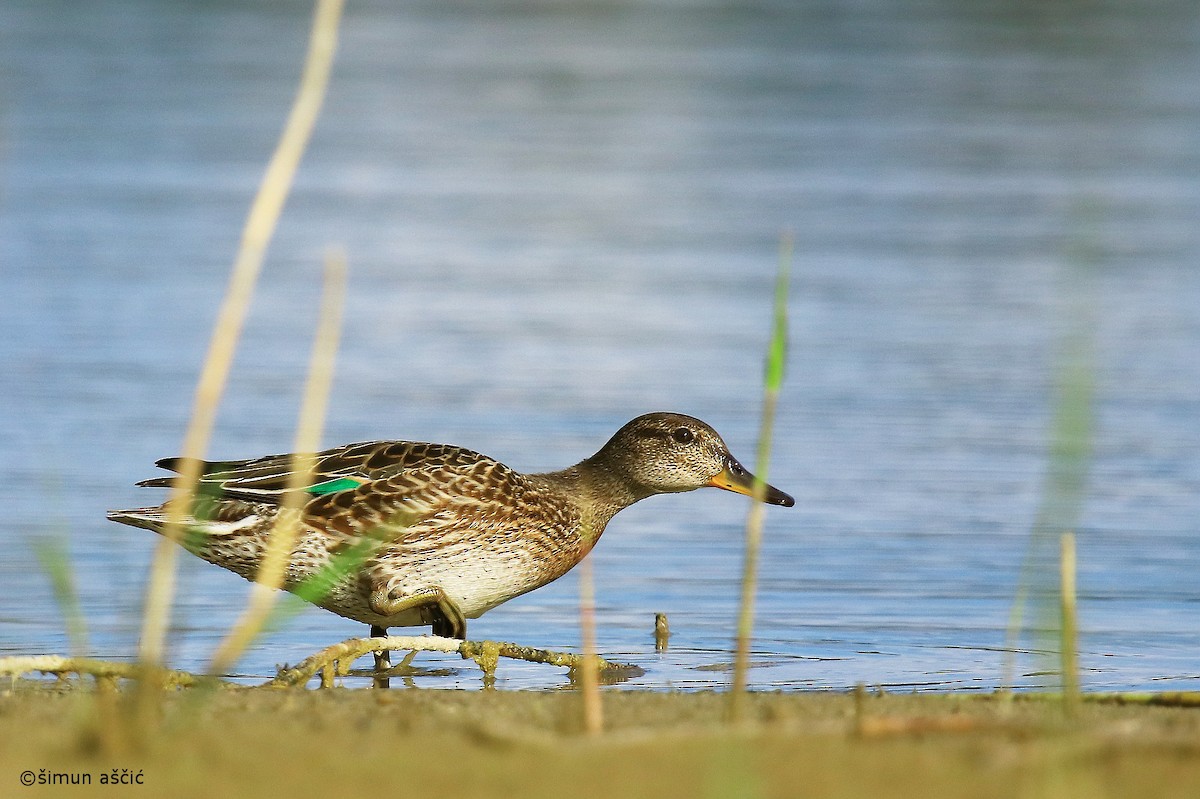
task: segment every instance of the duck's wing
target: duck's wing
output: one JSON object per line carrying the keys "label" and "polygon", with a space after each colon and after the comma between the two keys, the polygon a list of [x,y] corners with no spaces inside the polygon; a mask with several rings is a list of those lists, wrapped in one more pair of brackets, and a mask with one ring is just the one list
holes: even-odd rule
{"label": "duck's wing", "polygon": [[[458,472],[490,459],[466,449],[447,445],[400,441],[374,441],[346,445],[316,453],[313,457],[311,472],[301,481],[305,492],[314,496],[336,493],[379,478],[407,470],[447,469]],[[295,454],[280,454],[239,461],[201,461],[198,492],[207,496],[279,504],[292,481],[295,469],[302,464]],[[178,473],[185,471],[189,459],[174,457],[157,460],[156,466]],[[139,487],[170,487],[176,477],[159,477],[138,482]]]}
{"label": "duck's wing", "polygon": [[[360,537],[393,538],[398,531],[435,516],[450,504],[469,504],[487,495],[490,487],[511,482],[516,474],[498,462],[472,451],[448,445],[398,441],[351,444],[315,454],[311,471],[303,478],[303,522],[311,527],[351,539]],[[282,454],[241,461],[203,461],[197,491],[199,502],[217,505],[282,505],[298,462],[294,455]],[[158,460],[157,465],[180,473],[187,464],[181,457]],[[159,477],[137,483],[142,486],[169,487],[175,477]]]}

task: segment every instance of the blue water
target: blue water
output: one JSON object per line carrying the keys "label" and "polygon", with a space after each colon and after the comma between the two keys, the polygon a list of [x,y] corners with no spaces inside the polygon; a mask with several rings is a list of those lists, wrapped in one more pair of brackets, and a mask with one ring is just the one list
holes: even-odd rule
{"label": "blue water", "polygon": [[[1200,688],[1200,530],[1200,9],[1190,2],[1051,4],[972,2],[691,3],[355,3],[348,7],[330,96],[270,253],[209,453],[243,458],[290,448],[326,249],[339,246],[351,265],[347,317],[325,443],[398,437],[464,444],[529,472],[562,467],[592,453],[624,420],[653,409],[685,411],[711,422],[745,462],[753,460],[771,288],[781,230],[795,232],[789,370],[780,405],[771,481],[798,498],[795,509],[768,509],[751,681],[760,690],[878,686],[987,690],[1001,683],[1005,631],[1046,478],[1054,389],[1070,331],[1090,328],[1096,395],[1090,478],[1077,522],[1083,685],[1092,689]],[[310,18],[308,5],[9,2],[0,7],[0,263],[6,295],[0,319],[0,654],[66,653],[65,624],[31,547],[42,536],[67,540],[95,656],[132,658],[153,535],[103,521],[104,510],[158,500],[133,484],[179,448],[196,378],[248,206],[290,104]],[[650,499],[618,515],[595,552],[600,650],[646,669],[629,687],[706,688],[727,685],[746,502],[730,493],[706,491]],[[186,556],[171,638],[172,666],[200,669],[241,608],[247,583]],[[577,585],[571,575],[473,621],[470,635],[554,648],[577,647]],[[248,652],[238,673],[255,678],[364,629],[311,608]],[[500,687],[556,687],[566,681],[561,669],[503,663]],[[417,685],[477,687],[478,672],[456,659],[423,656],[418,662],[453,670]],[[1022,637],[1016,683],[1040,685],[1042,639]],[[674,633],[667,653],[654,653],[653,613],[667,612]]]}

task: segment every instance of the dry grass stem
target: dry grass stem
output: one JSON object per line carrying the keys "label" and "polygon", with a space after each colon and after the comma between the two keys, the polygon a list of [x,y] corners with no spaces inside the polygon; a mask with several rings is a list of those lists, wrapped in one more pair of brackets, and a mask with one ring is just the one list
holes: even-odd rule
{"label": "dry grass stem", "polygon": [[579,578],[582,657],[578,674],[583,703],[584,730],[588,733],[594,735],[602,732],[603,726],[602,704],[599,690],[599,669],[596,652],[595,595],[592,560],[590,556],[585,558],[581,565]]}
{"label": "dry grass stem", "polygon": [[1061,643],[1060,647],[1062,686],[1065,710],[1068,716],[1073,716],[1079,704],[1080,688],[1077,647],[1076,580],[1076,562],[1075,537],[1073,533],[1065,533],[1061,536],[1060,545],[1061,621]]}
{"label": "dry grass stem", "polygon": [[326,259],[323,297],[293,449],[294,454],[286,492],[268,542],[247,607],[234,627],[213,654],[209,668],[209,674],[223,674],[230,670],[245,649],[261,631],[272,609],[278,590],[283,586],[287,567],[300,526],[300,513],[307,496],[304,490],[311,482],[311,475],[320,441],[332,383],[345,295],[346,265],[343,255],[330,253]]}
{"label": "dry grass stem", "polygon": [[162,663],[164,643],[172,605],[178,549],[175,542],[180,538],[192,495],[201,473],[198,460],[204,456],[240,335],[267,248],[323,102],[334,55],[343,0],[318,0],[303,77],[289,117],[248,216],[226,293],[215,326],[196,391],[191,419],[181,447],[185,465],[174,485],[171,517],[155,552],[146,594],[139,657],[149,667]]}

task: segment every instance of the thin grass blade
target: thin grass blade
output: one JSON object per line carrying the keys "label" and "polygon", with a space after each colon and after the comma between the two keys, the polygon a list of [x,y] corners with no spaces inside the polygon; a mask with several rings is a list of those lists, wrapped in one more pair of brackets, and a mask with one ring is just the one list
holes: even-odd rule
{"label": "thin grass blade", "polygon": [[749,652],[753,629],[759,555],[761,547],[766,490],[776,408],[785,373],[788,347],[787,316],[787,299],[793,247],[791,235],[784,235],[781,241],[780,258],[775,287],[771,333],[765,365],[762,418],[756,458],[755,479],[751,506],[746,525],[744,557],[729,714],[730,721],[739,721],[743,713],[744,697],[748,682]]}

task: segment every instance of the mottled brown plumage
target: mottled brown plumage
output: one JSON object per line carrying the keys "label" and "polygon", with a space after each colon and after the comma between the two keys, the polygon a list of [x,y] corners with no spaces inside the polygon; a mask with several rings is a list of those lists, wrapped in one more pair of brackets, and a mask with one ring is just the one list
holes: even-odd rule
{"label": "mottled brown plumage", "polygon": [[[311,601],[335,613],[371,625],[375,633],[393,626],[433,625],[434,633],[465,637],[466,620],[562,576],[588,553],[615,512],[656,493],[687,491],[709,485],[750,495],[754,482],[711,427],[689,416],[655,412],[630,421],[595,455],[566,470],[540,474],[521,474],[486,456],[455,446],[397,441],[352,444],[319,453],[305,490],[297,539],[287,566],[284,588],[303,595],[319,582],[331,583]],[[185,546],[198,557],[254,580],[295,466],[293,455],[277,455],[242,461],[207,462],[186,519]],[[112,520],[162,533],[170,513],[167,505],[110,512]],[[792,498],[768,485],[764,498],[771,504],[792,506]],[[169,488],[173,477],[158,477],[138,485]],[[181,459],[159,460],[158,465],[179,472]]]}

